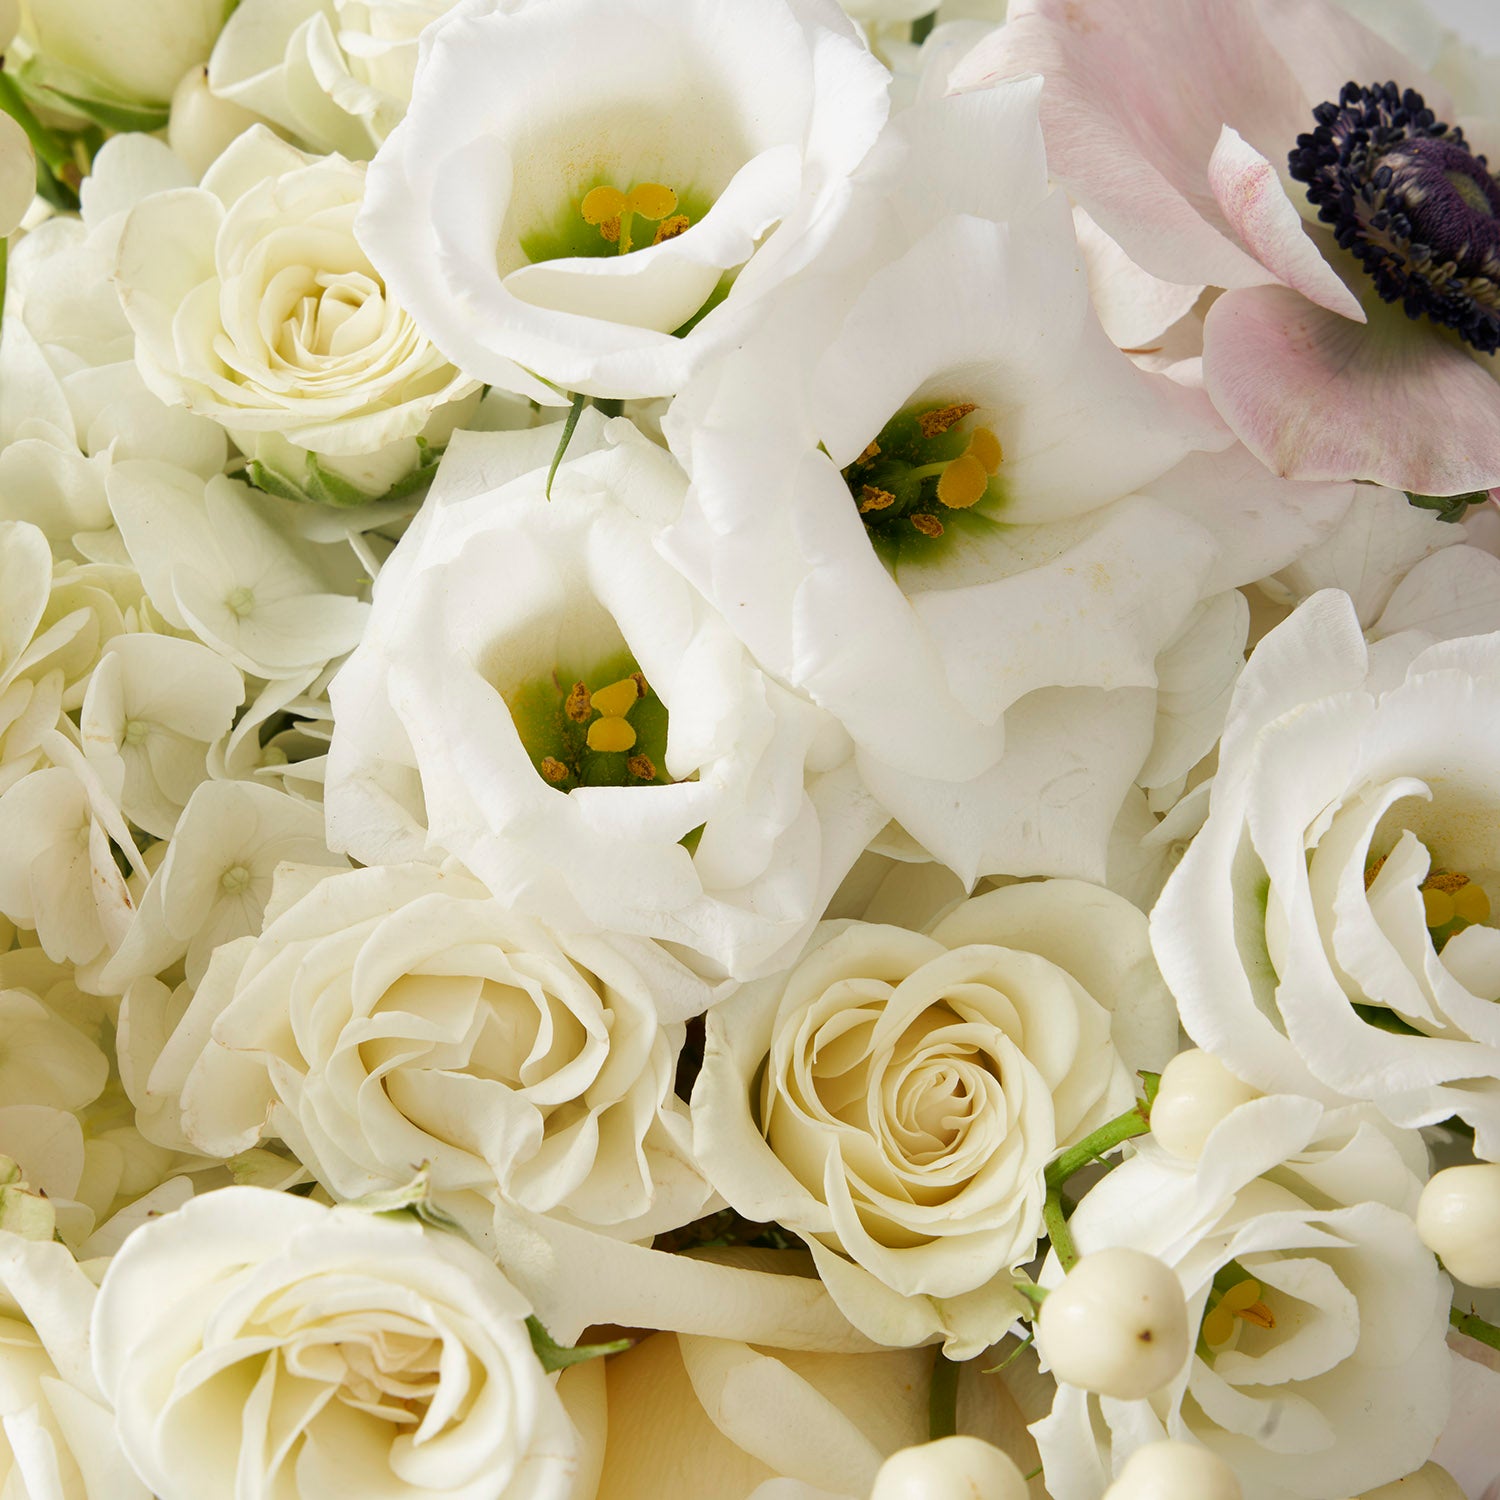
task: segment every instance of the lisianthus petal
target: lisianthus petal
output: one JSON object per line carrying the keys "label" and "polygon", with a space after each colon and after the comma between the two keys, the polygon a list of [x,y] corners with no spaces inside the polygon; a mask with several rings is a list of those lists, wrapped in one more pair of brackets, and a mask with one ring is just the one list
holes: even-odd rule
{"label": "lisianthus petal", "polygon": [[1246,446],[1278,474],[1306,480],[1363,479],[1433,496],[1485,489],[1500,483],[1500,385],[1487,367],[1429,324],[1408,320],[1400,310],[1380,303],[1366,306],[1370,321],[1363,327],[1313,304],[1287,287],[1255,287],[1228,292],[1212,306],[1205,325],[1204,380],[1216,406]]}

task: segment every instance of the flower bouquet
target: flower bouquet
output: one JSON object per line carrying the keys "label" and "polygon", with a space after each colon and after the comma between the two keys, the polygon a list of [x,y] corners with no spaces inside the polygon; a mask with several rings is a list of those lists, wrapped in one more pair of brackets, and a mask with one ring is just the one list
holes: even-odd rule
{"label": "flower bouquet", "polygon": [[0,1494],[30,1500],[1500,1500],[1500,176],[1500,62],[1408,0],[1011,0],[634,0],[4,0],[0,12],[0,984]]}

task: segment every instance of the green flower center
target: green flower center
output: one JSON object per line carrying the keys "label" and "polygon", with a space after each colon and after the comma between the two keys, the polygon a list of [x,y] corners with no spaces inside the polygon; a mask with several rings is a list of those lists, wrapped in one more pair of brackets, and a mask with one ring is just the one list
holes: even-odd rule
{"label": "green flower center", "polygon": [[1234,1338],[1239,1323],[1247,1324],[1265,1331],[1274,1331],[1278,1325],[1275,1313],[1263,1299],[1263,1285],[1235,1261],[1230,1261],[1216,1273],[1210,1291],[1201,1325],[1197,1353],[1211,1362],[1213,1355]]}
{"label": "green flower center", "polygon": [[919,554],[944,537],[950,527],[976,521],[988,523],[1005,498],[998,476],[1003,460],[1002,444],[990,429],[967,421],[977,409],[973,402],[933,402],[903,409],[888,421],[862,454],[841,472],[874,548],[888,567]]}
{"label": "green flower center", "polygon": [[584,672],[559,666],[546,678],[529,681],[503,695],[522,742],[537,772],[549,785],[565,792],[581,786],[634,786],[672,783],[664,768],[668,719],[667,708],[651,689],[632,656],[622,651]]}
{"label": "green flower center", "polygon": [[520,248],[531,263],[571,257],[599,257],[622,255],[677,237],[705,216],[713,204],[708,196],[691,188],[680,191],[656,182],[640,182],[623,188],[598,178],[571,195],[552,220],[520,236]]}

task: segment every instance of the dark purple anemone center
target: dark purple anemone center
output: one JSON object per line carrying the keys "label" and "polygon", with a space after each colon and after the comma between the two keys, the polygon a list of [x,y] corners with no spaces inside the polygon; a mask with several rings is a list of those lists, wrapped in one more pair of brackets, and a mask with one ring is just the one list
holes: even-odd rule
{"label": "dark purple anemone center", "polygon": [[1308,196],[1342,248],[1356,257],[1385,301],[1401,304],[1412,319],[1425,318],[1449,328],[1484,353],[1500,350],[1500,187],[1490,173],[1484,156],[1472,153],[1460,129],[1438,122],[1420,94],[1389,82],[1365,88],[1350,82],[1335,101],[1322,103],[1314,111],[1315,129],[1301,135],[1289,157],[1290,176],[1306,185]]}

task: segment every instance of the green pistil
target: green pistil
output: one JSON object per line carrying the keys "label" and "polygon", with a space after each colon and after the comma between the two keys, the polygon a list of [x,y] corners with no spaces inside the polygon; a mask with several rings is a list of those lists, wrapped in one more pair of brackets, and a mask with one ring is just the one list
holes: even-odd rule
{"label": "green pistil", "polygon": [[[671,784],[665,766],[668,714],[630,654],[623,651],[582,671],[560,664],[548,678],[528,681],[503,696],[536,773],[549,785],[565,793],[581,786],[634,786]],[[620,696],[618,685],[635,680],[636,696],[621,713],[603,711],[593,703],[593,695],[614,689],[607,707],[618,708],[611,698]],[[591,730],[595,743],[613,744],[628,737],[632,741],[626,748],[590,748]],[[619,726],[621,720],[630,727],[628,733]]]}
{"label": "green pistil", "polygon": [[995,513],[1003,503],[1003,485],[997,474],[1001,464],[1000,445],[993,435],[970,420],[976,408],[969,402],[931,402],[903,409],[888,421],[866,451],[841,472],[872,544],[887,567],[931,558],[952,528],[964,532],[994,527]]}

